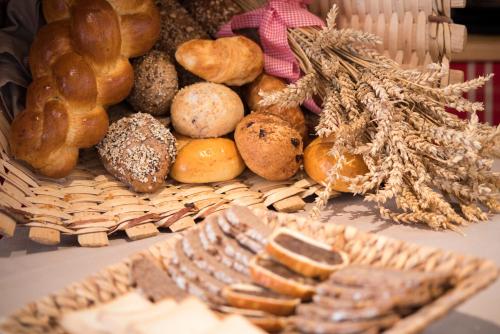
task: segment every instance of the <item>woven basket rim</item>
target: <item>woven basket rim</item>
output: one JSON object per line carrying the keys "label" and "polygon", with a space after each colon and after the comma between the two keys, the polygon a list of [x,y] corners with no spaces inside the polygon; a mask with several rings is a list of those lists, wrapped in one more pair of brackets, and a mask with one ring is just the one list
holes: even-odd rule
{"label": "woven basket rim", "polygon": [[[375,266],[431,271],[448,269],[452,271],[456,281],[455,286],[441,297],[401,320],[385,333],[402,333],[411,334],[420,332],[432,322],[444,316],[453,308],[468,299],[476,293],[492,284],[498,277],[500,272],[498,266],[492,261],[440,249],[435,247],[423,246],[368,232],[363,232],[354,227],[334,224],[335,223],[324,224],[309,218],[259,209],[251,209],[271,227],[284,226],[291,227],[332,244],[345,239],[342,249],[355,259],[353,263],[367,264]],[[63,333],[62,329],[57,324],[57,318],[66,311],[84,309],[93,305],[109,301],[131,290],[132,286],[130,271],[132,260],[147,256],[156,260],[161,264],[168,258],[174,243],[185,234],[181,232],[136,253],[80,281],[73,283],[14,312],[3,321],[0,325],[7,333]],[[372,262],[375,258],[372,253],[381,252],[382,261],[387,252],[391,252],[388,262],[384,265],[376,261]]]}

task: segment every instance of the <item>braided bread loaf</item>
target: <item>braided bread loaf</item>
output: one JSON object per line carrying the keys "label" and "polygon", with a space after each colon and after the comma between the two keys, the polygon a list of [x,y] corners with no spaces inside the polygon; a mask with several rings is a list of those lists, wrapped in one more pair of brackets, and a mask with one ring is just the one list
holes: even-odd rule
{"label": "braided bread loaf", "polygon": [[65,177],[77,164],[79,148],[92,147],[103,138],[108,128],[108,117],[104,108],[124,100],[130,92],[133,85],[133,70],[127,58],[140,56],[145,53],[155,44],[160,32],[159,14],[152,0],[43,0],[43,11],[48,24],[39,30],[31,48],[29,58],[33,81],[27,90],[26,109],[15,117],[11,127],[10,144],[13,155],[17,158],[26,161],[41,173],[51,177]]}

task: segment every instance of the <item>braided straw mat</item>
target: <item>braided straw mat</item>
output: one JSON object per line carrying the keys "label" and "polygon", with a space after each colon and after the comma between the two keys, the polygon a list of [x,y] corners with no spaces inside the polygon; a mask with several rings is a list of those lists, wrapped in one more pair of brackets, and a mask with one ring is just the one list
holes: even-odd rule
{"label": "braided straw mat", "polygon": [[[296,229],[322,241],[332,244],[348,253],[351,263],[406,270],[433,271],[443,271],[452,274],[452,288],[441,297],[409,316],[404,318],[386,333],[419,333],[433,321],[446,315],[451,309],[494,282],[498,276],[499,270],[493,262],[432,248],[415,245],[371,233],[361,232],[354,228],[331,223],[325,224],[302,217],[259,209],[252,209],[267,224],[273,227],[284,226]],[[168,264],[175,241],[182,237],[182,232],[154,246],[100,272],[79,283],[75,283],[58,292],[30,304],[19,310],[4,321],[0,326],[6,333],[27,333],[40,334],[65,333],[58,323],[58,319],[64,312],[88,308],[94,305],[107,302],[133,289],[133,283],[131,279],[131,264],[133,260],[145,256],[153,257],[162,267]]]}
{"label": "braided straw mat", "polygon": [[17,223],[29,228],[29,238],[39,243],[52,245],[60,242],[61,234],[75,235],[80,245],[92,247],[108,245],[108,235],[124,230],[129,239],[135,240],[159,234],[158,228],[164,228],[176,232],[195,225],[195,220],[200,219],[213,212],[224,209],[229,205],[238,205],[250,207],[270,207],[282,212],[295,212],[304,209],[305,203],[303,199],[316,193],[321,188],[318,184],[299,173],[295,178],[284,182],[269,182],[248,172],[236,180],[221,183],[197,185],[172,183],[170,181],[159,191],[153,194],[139,194],[132,191],[105,171],[94,150],[85,151],[81,154],[79,167],[63,180],[47,179],[36,175],[20,163],[10,157],[8,143],[9,124],[4,114],[0,114],[0,236],[12,236]]}

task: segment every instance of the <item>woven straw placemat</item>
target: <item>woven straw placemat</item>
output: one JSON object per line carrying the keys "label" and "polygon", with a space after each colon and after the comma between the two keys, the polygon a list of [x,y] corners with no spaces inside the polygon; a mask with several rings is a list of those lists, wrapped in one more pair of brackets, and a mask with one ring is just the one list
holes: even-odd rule
{"label": "woven straw placemat", "polygon": [[29,238],[39,243],[51,245],[58,244],[62,234],[72,235],[76,237],[80,245],[92,247],[108,245],[108,235],[123,231],[129,239],[134,240],[157,235],[160,229],[176,232],[195,225],[196,221],[213,212],[224,209],[229,205],[238,205],[250,207],[265,207],[284,212],[296,212],[304,209],[305,203],[303,199],[315,194],[322,187],[300,173],[292,179],[282,182],[269,182],[249,172],[244,173],[240,178],[230,181],[211,184],[179,184],[170,180],[158,191],[152,194],[139,194],[132,191],[125,185],[105,171],[94,150],[83,151],[80,158],[80,164],[68,177],[58,180],[44,178],[35,174],[19,162],[10,157],[8,142],[9,123],[2,112],[0,114],[0,234],[9,237],[13,236],[17,224],[29,228]]}
{"label": "woven straw placemat", "polygon": [[[302,217],[259,209],[253,210],[267,224],[274,227],[285,226],[299,230],[317,239],[334,245],[348,254],[352,263],[405,270],[432,271],[444,271],[452,274],[452,288],[438,299],[401,320],[386,333],[419,333],[432,322],[444,316],[452,309],[492,283],[498,278],[499,270],[493,262],[430,247],[421,246],[373,234],[359,231],[355,228],[330,223],[325,224]],[[151,256],[162,266],[167,265],[172,254],[173,244],[183,235],[180,233],[156,245],[100,272],[81,282],[75,283],[56,293],[29,304],[8,317],[0,326],[7,333],[38,333],[43,334],[64,333],[58,322],[61,315],[65,312],[87,308],[100,303],[105,303],[133,289],[130,271],[131,262],[138,257]]]}

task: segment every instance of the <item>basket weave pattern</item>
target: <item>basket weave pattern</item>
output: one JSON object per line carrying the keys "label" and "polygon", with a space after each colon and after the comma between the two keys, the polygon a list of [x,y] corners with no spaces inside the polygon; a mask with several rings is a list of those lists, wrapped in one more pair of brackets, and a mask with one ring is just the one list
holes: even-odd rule
{"label": "basket weave pattern", "polygon": [[[493,282],[498,277],[498,269],[493,262],[428,247],[424,247],[369,233],[360,232],[355,228],[332,224],[323,224],[300,217],[258,209],[254,209],[255,213],[271,226],[285,226],[299,230],[317,239],[332,244],[348,253],[352,263],[390,268],[425,271],[444,271],[453,273],[453,288],[432,303],[422,308],[415,313],[401,320],[386,333],[419,333],[433,321],[444,316],[453,308]],[[61,291],[28,305],[8,318],[1,326],[8,333],[34,333],[47,334],[64,332],[58,324],[58,319],[64,312],[87,308],[93,305],[107,302],[133,289],[130,272],[130,265],[135,258],[149,255],[156,259],[159,264],[167,265],[175,242],[183,234],[178,234],[153,246],[148,250],[137,254],[79,283],[75,283]]]}
{"label": "basket weave pattern", "polygon": [[171,231],[175,232],[195,225],[195,219],[202,218],[208,214],[225,208],[229,205],[238,205],[252,207],[272,207],[282,211],[293,212],[304,208],[305,202],[301,199],[317,192],[320,186],[313,181],[299,175],[294,179],[284,182],[268,182],[250,173],[244,174],[240,179],[221,183],[199,185],[167,183],[161,190],[153,194],[139,194],[132,191],[105,171],[95,152],[83,152],[79,166],[64,180],[45,179],[34,174],[28,169],[10,157],[7,139],[9,124],[3,114],[0,114],[0,150],[1,162],[0,177],[4,179],[0,189],[0,234],[13,236],[16,221],[30,228],[29,236],[34,241],[45,244],[59,244],[61,233],[76,236],[81,246],[104,246],[108,244],[108,235],[120,231],[125,231],[128,237],[133,240],[153,236],[159,233],[158,228],[167,228]]}

